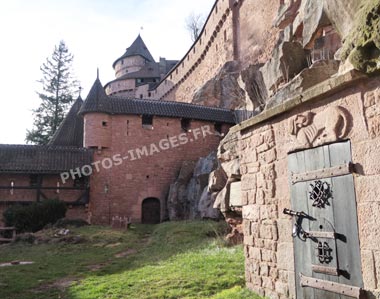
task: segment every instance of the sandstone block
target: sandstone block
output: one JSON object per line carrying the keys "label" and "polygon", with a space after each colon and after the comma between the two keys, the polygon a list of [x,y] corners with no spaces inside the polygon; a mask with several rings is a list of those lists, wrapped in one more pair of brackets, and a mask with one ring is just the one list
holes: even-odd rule
{"label": "sandstone block", "polygon": [[262,205],[266,204],[265,203],[265,194],[263,189],[258,189],[256,195],[256,203]]}
{"label": "sandstone block", "polygon": [[242,175],[241,182],[241,188],[244,192],[244,190],[249,190],[256,189],[257,184],[256,183],[256,174],[247,174],[243,176]]}
{"label": "sandstone block", "polygon": [[249,250],[249,255],[250,259],[256,260],[257,261],[261,261],[262,257],[261,253],[261,249],[253,247],[250,247]]}
{"label": "sandstone block", "polygon": [[355,178],[355,186],[357,198],[358,202],[363,203],[361,202],[374,201],[380,201],[380,188],[378,187],[380,182],[380,175],[376,175],[372,176],[359,176]]}
{"label": "sandstone block", "polygon": [[265,288],[266,292],[268,290],[274,290],[274,283],[270,277],[262,277],[262,287]]}
{"label": "sandstone block", "polygon": [[261,265],[260,266],[260,275],[263,276],[269,276],[269,268],[268,264],[263,264]]}
{"label": "sandstone block", "polygon": [[380,250],[374,250],[373,253],[375,261],[375,267],[376,279],[377,283],[376,288],[379,289],[380,287]]}
{"label": "sandstone block", "polygon": [[251,278],[252,283],[255,287],[254,290],[257,290],[256,287],[261,287],[262,285],[262,278],[258,275],[252,275]]}
{"label": "sandstone block", "polygon": [[373,253],[371,250],[362,250],[361,254],[362,260],[362,268],[364,287],[367,289],[375,289],[376,287],[376,276],[375,261]]}
{"label": "sandstone block", "polygon": [[288,296],[289,294],[289,288],[287,283],[279,282],[281,281],[276,281],[275,285],[275,289],[278,294],[283,294],[281,295]]}
{"label": "sandstone block", "polygon": [[243,219],[257,222],[259,220],[260,216],[260,207],[256,205],[245,205],[247,206],[243,206],[242,211]]}
{"label": "sandstone block", "polygon": [[380,247],[380,238],[378,237],[380,234],[380,227],[378,223],[380,212],[380,202],[371,202],[369,203],[362,203],[358,205],[358,213],[359,235],[360,241],[362,249],[373,250],[378,250]]}
{"label": "sandstone block", "polygon": [[248,245],[253,246],[254,244],[254,238],[253,236],[245,235],[244,236],[243,243],[244,245]]}
{"label": "sandstone block", "polygon": [[261,249],[262,259],[263,261],[272,263],[276,263],[277,259],[276,257],[276,253],[274,251],[265,249]]}
{"label": "sandstone block", "polygon": [[277,263],[278,269],[292,271],[294,271],[294,262],[293,247],[293,243],[279,243],[278,246],[277,255],[278,259]]}

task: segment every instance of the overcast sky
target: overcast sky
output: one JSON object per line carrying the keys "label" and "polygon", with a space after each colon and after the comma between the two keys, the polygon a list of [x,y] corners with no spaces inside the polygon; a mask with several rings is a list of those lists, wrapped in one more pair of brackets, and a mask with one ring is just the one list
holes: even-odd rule
{"label": "overcast sky", "polygon": [[215,0],[193,0],[189,1],[175,0],[0,0],[0,99],[1,103],[0,114],[0,143],[24,143],[26,129],[33,127],[32,109],[38,107],[39,99],[36,93],[40,86],[37,82],[41,77],[40,67],[51,54],[60,40],[64,40],[70,51],[74,56],[74,71],[83,88],[82,95],[84,99],[96,77],[96,68],[100,68],[100,79],[103,85],[115,78],[111,64],[124,53],[126,49],[140,33],[156,62],[161,56],[170,59],[181,59],[191,45],[190,37],[185,28],[185,19],[191,12],[208,14]]}

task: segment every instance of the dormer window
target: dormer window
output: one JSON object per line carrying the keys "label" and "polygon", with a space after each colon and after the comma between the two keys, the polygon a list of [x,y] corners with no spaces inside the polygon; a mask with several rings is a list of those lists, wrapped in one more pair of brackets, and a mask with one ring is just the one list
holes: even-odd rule
{"label": "dormer window", "polygon": [[142,115],[142,127],[145,129],[153,130],[153,115]]}
{"label": "dormer window", "polygon": [[73,182],[73,187],[78,188],[84,188],[86,183],[84,175],[80,177],[76,176]]}
{"label": "dormer window", "polygon": [[38,184],[38,175],[30,175],[30,187],[36,187]]}
{"label": "dormer window", "polygon": [[181,127],[183,131],[187,132],[191,132],[191,120],[186,118],[182,118],[184,119],[181,119]]}
{"label": "dormer window", "polygon": [[219,133],[220,136],[224,136],[224,134],[222,132],[222,124],[220,123],[216,123],[215,122],[214,127],[215,132]]}

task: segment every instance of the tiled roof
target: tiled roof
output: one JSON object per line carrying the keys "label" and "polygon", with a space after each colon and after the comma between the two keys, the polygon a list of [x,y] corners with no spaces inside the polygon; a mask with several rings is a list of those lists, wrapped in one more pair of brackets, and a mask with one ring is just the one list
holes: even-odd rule
{"label": "tiled roof", "polygon": [[154,59],[145,44],[140,35],[139,35],[129,48],[127,48],[125,53],[113,63],[113,67],[115,67],[115,65],[118,61],[127,57],[136,56],[141,56],[151,62],[154,62]]}
{"label": "tiled roof", "polygon": [[145,64],[141,69],[135,72],[128,73],[114,80],[107,83],[105,87],[114,82],[120,81],[128,79],[149,78],[160,78],[160,75],[159,64],[155,62],[150,62],[146,64]]}
{"label": "tiled roof", "polygon": [[11,173],[52,173],[56,174],[90,164],[92,159],[92,151],[84,148],[52,146],[26,145],[16,145],[0,144],[0,172]]}
{"label": "tiled roof", "polygon": [[91,112],[101,112],[111,114],[151,115],[166,117],[185,118],[215,122],[234,124],[234,116],[232,111],[227,109],[217,108],[178,102],[172,101],[150,100],[142,99],[126,99],[107,96],[99,79],[96,79],[84,103],[81,108],[79,113],[83,114]]}
{"label": "tiled roof", "polygon": [[48,145],[65,146],[72,146],[83,147],[83,118],[81,115],[77,115],[83,103],[82,97],[78,97],[62,122],[54,135]]}

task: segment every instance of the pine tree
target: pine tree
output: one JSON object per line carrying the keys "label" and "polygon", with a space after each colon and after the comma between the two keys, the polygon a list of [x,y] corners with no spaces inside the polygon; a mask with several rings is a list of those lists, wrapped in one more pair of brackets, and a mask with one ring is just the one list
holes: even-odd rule
{"label": "pine tree", "polygon": [[55,49],[51,57],[46,59],[46,61],[40,68],[42,75],[42,79],[38,81],[42,86],[42,91],[37,93],[41,100],[41,104],[37,109],[33,110],[34,118],[34,126],[31,131],[27,130],[26,139],[27,143],[42,144],[47,144],[57,130],[74,98],[74,93],[78,88],[79,84],[74,78],[71,71],[72,68],[73,56],[69,51],[64,41],[60,41],[59,45],[54,47]]}

